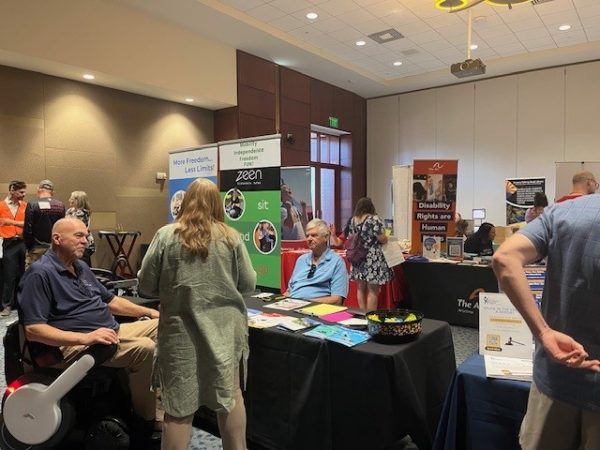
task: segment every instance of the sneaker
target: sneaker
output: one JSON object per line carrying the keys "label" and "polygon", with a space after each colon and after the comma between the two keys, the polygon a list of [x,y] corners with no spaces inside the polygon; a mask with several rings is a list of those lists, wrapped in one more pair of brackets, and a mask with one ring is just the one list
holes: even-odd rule
{"label": "sneaker", "polygon": [[11,312],[11,308],[10,307],[6,307],[0,311],[0,316],[5,317],[10,316]]}

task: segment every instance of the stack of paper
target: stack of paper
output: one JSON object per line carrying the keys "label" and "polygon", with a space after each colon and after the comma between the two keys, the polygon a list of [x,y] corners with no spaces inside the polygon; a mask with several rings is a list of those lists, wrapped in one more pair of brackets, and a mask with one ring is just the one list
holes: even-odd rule
{"label": "stack of paper", "polygon": [[320,317],[328,314],[332,314],[337,312],[344,311],[348,308],[347,307],[329,304],[315,304],[315,305],[308,307],[303,308],[298,310],[297,312],[308,315],[316,316]]}
{"label": "stack of paper", "polygon": [[264,313],[250,317],[248,321],[248,326],[254,328],[267,328],[277,326],[286,316],[276,313],[266,313],[262,312]]}
{"label": "stack of paper", "polygon": [[281,300],[264,306],[265,308],[269,308],[288,311],[307,306],[312,302],[303,300],[290,298],[285,298]]}
{"label": "stack of paper", "polygon": [[352,314],[346,311],[339,311],[341,312],[337,312],[320,316],[320,320],[321,319],[327,322],[334,323],[340,322],[354,317]]}
{"label": "stack of paper", "polygon": [[346,346],[351,347],[365,342],[369,340],[370,336],[367,332],[349,329],[344,327],[333,325],[321,325],[304,333],[305,336],[310,336],[328,340],[342,344]]}
{"label": "stack of paper", "polygon": [[532,381],[533,361],[530,359],[526,359],[507,357],[500,357],[489,355],[484,355],[486,374],[487,377],[524,381]]}
{"label": "stack of paper", "polygon": [[320,324],[317,320],[307,317],[298,318],[296,317],[284,316],[279,323],[278,328],[288,331],[297,331],[305,329],[316,326]]}

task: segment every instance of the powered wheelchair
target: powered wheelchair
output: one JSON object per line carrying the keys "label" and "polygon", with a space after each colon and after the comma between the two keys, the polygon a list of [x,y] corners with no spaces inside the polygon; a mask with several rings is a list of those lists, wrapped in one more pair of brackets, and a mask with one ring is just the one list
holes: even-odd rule
{"label": "powered wheelchair", "polygon": [[[26,340],[23,326],[16,321],[8,325],[3,341],[5,352],[5,372],[7,387],[2,399],[2,411],[0,415],[0,450],[40,450],[44,449],[67,450],[148,450],[159,447],[160,442],[153,433],[152,426],[133,413],[125,370],[101,366],[117,352],[117,345],[94,345],[82,352],[74,363],[64,370],[52,368],[62,360],[62,354],[58,348]],[[116,279],[109,275],[104,279],[98,279],[118,295],[133,294],[128,299],[151,307],[159,302],[155,299],[142,299],[137,296],[137,279]]]}

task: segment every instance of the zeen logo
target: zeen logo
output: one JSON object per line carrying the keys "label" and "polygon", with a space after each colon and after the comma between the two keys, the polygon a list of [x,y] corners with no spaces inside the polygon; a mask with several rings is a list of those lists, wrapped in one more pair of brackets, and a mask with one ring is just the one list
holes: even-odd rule
{"label": "zeen logo", "polygon": [[263,176],[262,174],[262,170],[258,169],[253,169],[251,170],[242,170],[238,171],[237,177],[236,179],[236,183],[241,184],[254,184],[254,182],[258,182],[262,181]]}
{"label": "zeen logo", "polygon": [[435,162],[429,169],[429,170],[434,171],[440,171],[445,165],[445,163]]}

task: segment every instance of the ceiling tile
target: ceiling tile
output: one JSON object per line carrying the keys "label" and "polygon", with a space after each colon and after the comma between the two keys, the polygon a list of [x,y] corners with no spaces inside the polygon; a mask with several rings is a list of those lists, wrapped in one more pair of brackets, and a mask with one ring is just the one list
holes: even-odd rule
{"label": "ceiling tile", "polygon": [[313,5],[306,0],[270,0],[269,4],[289,14],[306,8],[311,8]]}
{"label": "ceiling tile", "polygon": [[306,39],[314,37],[325,34],[318,30],[317,30],[311,26],[303,26],[303,27],[295,29],[289,32],[289,34],[302,40],[306,40]]}
{"label": "ceiling tile", "polygon": [[246,11],[246,13],[262,21],[267,22],[280,18],[286,15],[285,12],[268,4],[263,4],[263,5]]}
{"label": "ceiling tile", "polygon": [[373,19],[375,20],[370,20],[366,22],[360,23],[353,25],[356,29],[360,31],[366,35],[368,35],[389,29],[389,25],[379,19]]}
{"label": "ceiling tile", "polygon": [[331,17],[324,20],[319,21],[315,22],[312,26],[317,29],[326,33],[330,33],[346,28],[347,24],[334,17]]}
{"label": "ceiling tile", "polygon": [[425,43],[439,41],[443,39],[437,32],[431,30],[423,33],[411,34],[410,39],[414,42],[420,45]]}
{"label": "ceiling tile", "polygon": [[376,17],[379,18],[385,17],[392,14],[400,13],[406,9],[396,0],[387,0],[383,1],[379,0],[379,2],[368,6],[367,10]]}
{"label": "ceiling tile", "polygon": [[270,24],[284,31],[289,31],[306,26],[303,22],[290,15],[286,15],[286,16],[276,19],[270,22]]}
{"label": "ceiling tile", "polygon": [[361,8],[352,1],[340,0],[330,0],[320,4],[319,8],[327,11],[330,15],[334,16],[338,16],[346,12],[350,12]]}
{"label": "ceiling tile", "polygon": [[534,10],[536,11],[538,15],[542,16],[555,13],[561,13],[573,10],[573,3],[570,1],[559,1],[555,0],[534,6]]}
{"label": "ceiling tile", "polygon": [[357,24],[363,23],[375,19],[375,17],[369,13],[364,9],[357,9],[336,15],[339,19],[353,26]]}
{"label": "ceiling tile", "polygon": [[242,11],[246,11],[262,5],[265,3],[261,0],[221,0],[221,2],[234,8]]}

